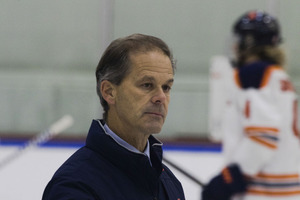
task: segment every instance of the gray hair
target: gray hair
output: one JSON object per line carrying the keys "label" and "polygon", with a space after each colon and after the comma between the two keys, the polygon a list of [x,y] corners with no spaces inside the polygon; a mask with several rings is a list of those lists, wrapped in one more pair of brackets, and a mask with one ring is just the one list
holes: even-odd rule
{"label": "gray hair", "polygon": [[102,56],[96,69],[95,76],[96,74],[97,87],[96,87],[99,98],[104,111],[103,115],[103,119],[106,120],[107,116],[107,111],[109,110],[109,106],[103,97],[100,91],[100,85],[103,80],[107,80],[116,85],[120,85],[124,78],[129,74],[130,70],[130,54],[135,53],[146,53],[150,51],[160,51],[165,55],[169,57],[172,65],[173,73],[175,73],[175,68],[176,68],[172,53],[167,44],[159,38],[152,36],[140,34],[133,34],[126,37],[117,39],[111,42],[111,44],[107,47]]}

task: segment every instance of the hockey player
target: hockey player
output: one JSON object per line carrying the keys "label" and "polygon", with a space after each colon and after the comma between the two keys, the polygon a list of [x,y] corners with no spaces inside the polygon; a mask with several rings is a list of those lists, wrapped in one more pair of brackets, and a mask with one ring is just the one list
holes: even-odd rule
{"label": "hockey player", "polygon": [[233,31],[237,37],[236,56],[236,66],[233,77],[235,84],[233,90],[232,97],[223,122],[223,147],[226,163],[226,167],[217,175],[210,180],[202,192],[202,200],[226,200],[231,199],[254,200],[300,200],[299,160],[300,156],[299,135],[297,128],[297,101],[295,91],[287,73],[283,68],[284,64],[284,53],[279,47],[281,40],[279,23],[275,18],[264,12],[258,11],[250,11],[239,18],[233,27]]}

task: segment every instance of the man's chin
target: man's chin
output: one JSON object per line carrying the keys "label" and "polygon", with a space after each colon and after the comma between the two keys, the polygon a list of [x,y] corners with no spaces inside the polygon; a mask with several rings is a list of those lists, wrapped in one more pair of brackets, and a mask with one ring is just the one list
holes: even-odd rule
{"label": "man's chin", "polygon": [[161,132],[155,132],[151,133],[152,135],[155,134],[159,134]]}
{"label": "man's chin", "polygon": [[157,134],[161,132],[164,122],[164,121],[161,117],[158,121],[158,119],[148,119],[145,121],[144,122],[144,131],[145,131],[149,134]]}
{"label": "man's chin", "polygon": [[157,134],[161,132],[162,126],[148,126],[147,128],[147,132],[151,134]]}

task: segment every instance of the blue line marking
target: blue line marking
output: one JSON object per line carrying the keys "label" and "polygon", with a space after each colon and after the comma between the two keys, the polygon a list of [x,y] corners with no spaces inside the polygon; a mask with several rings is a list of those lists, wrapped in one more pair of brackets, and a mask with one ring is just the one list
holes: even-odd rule
{"label": "blue line marking", "polygon": [[198,152],[214,152],[218,153],[222,151],[221,146],[211,145],[199,145],[191,144],[193,145],[188,144],[182,145],[176,145],[166,144],[164,145],[163,146],[163,150],[168,151],[176,151],[180,150],[181,151]]}
{"label": "blue line marking", "polygon": [[[171,144],[164,143],[163,147],[162,145],[164,151],[178,151],[199,152],[211,152],[220,153],[222,150],[221,145],[211,144],[191,144],[187,143],[183,144]],[[48,142],[41,144],[38,145],[39,147],[44,148],[79,148],[85,145],[85,141],[48,141]],[[22,147],[26,144],[27,140],[17,139],[7,139],[3,140],[0,140],[0,146],[11,146]]]}

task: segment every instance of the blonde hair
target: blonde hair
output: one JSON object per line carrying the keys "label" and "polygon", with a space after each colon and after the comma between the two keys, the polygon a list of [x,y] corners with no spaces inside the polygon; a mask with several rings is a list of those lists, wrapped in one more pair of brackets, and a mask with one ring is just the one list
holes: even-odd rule
{"label": "blonde hair", "polygon": [[240,66],[244,65],[246,60],[251,56],[255,56],[256,57],[260,60],[273,62],[275,64],[283,67],[285,64],[286,60],[286,56],[284,51],[281,47],[277,46],[274,46],[267,45],[263,46],[257,46],[238,51],[238,59],[237,57],[238,62],[238,66]]}

